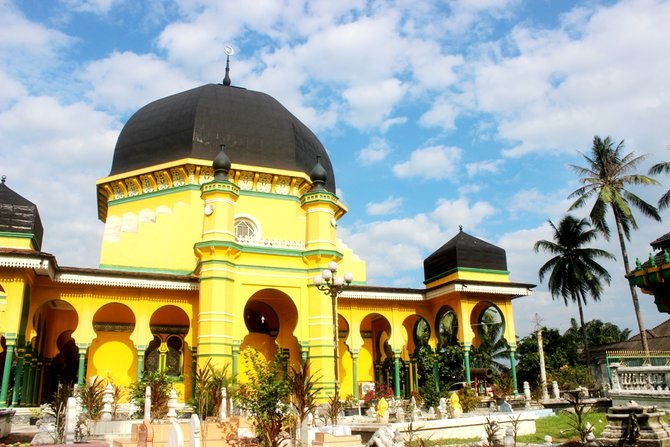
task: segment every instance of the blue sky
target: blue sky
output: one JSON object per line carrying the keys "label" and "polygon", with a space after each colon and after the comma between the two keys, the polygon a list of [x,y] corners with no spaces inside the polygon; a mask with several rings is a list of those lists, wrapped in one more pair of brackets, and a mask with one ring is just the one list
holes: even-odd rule
{"label": "blue sky", "polygon": [[[460,224],[469,233],[506,249],[512,281],[538,283],[537,270],[548,257],[531,251],[535,240],[552,238],[546,220],[558,221],[569,207],[568,194],[579,186],[569,164],[582,164],[580,152],[588,152],[594,134],[625,140],[628,150],[650,155],[640,171],[669,157],[670,75],[670,2],[657,0],[603,1],[505,0],[431,1],[402,0],[377,2],[356,0],[306,2],[262,0],[245,3],[215,0],[149,1],[109,0],[0,1],[0,174],[8,175],[7,185],[37,204],[45,225],[44,250],[56,255],[60,265],[97,267],[103,224],[96,219],[95,180],[108,175],[117,134],[132,113],[150,101],[203,84],[220,82],[224,74],[226,44],[236,48],[231,64],[232,84],[271,94],[316,132],[329,152],[335,168],[339,195],[349,208],[338,229],[338,235],[368,263],[368,284],[422,288],[422,260],[456,234]],[[532,331],[536,312],[546,325],[565,330],[578,311],[552,299],[543,284],[537,287],[533,297],[515,300],[517,334],[523,336]],[[600,303],[589,303],[585,318],[610,321],[638,332],[629,295],[619,263],[605,263],[614,279]],[[629,249],[632,258],[648,256],[650,242],[669,228],[641,217]],[[665,319],[646,296],[640,297],[649,329]],[[663,185],[637,191],[653,204],[670,185],[670,178],[659,178]],[[602,240],[597,243],[621,258],[615,243]]]}

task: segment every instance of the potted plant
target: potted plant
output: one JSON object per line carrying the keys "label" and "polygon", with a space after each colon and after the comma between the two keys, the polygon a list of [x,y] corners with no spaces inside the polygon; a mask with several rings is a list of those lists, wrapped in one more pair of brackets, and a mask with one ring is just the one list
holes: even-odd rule
{"label": "potted plant", "polygon": [[359,400],[350,394],[346,398],[343,403],[344,411],[345,416],[351,416],[358,415],[360,410],[359,409]]}
{"label": "potted plant", "polygon": [[30,408],[29,424],[32,425],[36,425],[37,422],[40,418],[40,407]]}

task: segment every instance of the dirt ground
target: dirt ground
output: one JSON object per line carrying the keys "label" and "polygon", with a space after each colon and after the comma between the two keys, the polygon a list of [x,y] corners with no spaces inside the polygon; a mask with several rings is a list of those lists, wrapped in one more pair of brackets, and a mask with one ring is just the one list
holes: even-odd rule
{"label": "dirt ground", "polygon": [[11,433],[5,437],[0,439],[0,443],[8,445],[19,443],[19,444],[30,443],[35,435],[35,433]]}

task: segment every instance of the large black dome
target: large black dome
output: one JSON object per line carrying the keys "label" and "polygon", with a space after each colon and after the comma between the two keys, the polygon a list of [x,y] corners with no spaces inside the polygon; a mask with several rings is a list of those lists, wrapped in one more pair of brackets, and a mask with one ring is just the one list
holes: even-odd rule
{"label": "large black dome", "polygon": [[301,122],[276,100],[267,94],[219,84],[209,84],[155,101],[138,110],[128,121],[120,133],[115,149],[110,176],[188,157],[213,160],[219,152],[221,143],[225,145],[225,151],[232,163],[280,169],[292,170],[309,174],[316,163],[318,154],[327,173],[326,190],[335,193],[335,180],[331,162],[323,146],[315,135]]}

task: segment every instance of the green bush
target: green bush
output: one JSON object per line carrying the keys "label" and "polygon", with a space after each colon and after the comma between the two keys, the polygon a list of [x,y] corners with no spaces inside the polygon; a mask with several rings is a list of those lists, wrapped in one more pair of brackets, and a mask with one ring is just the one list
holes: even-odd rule
{"label": "green bush", "polygon": [[152,420],[161,419],[165,417],[168,411],[168,404],[169,396],[174,384],[180,378],[172,376],[168,376],[164,371],[145,371],[140,381],[132,383],[129,387],[131,400],[139,408],[135,415],[137,417],[143,417],[145,399],[146,387],[150,385],[151,393],[151,404],[150,415]]}

